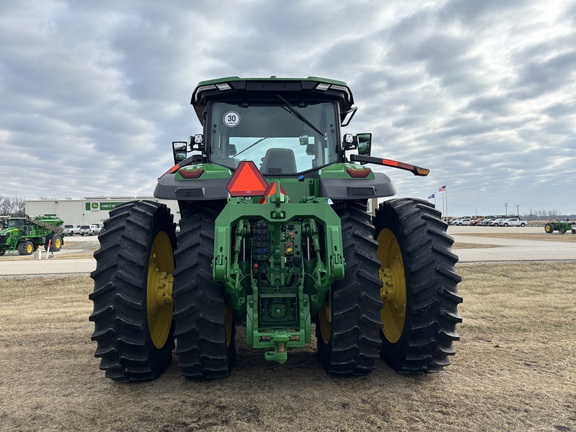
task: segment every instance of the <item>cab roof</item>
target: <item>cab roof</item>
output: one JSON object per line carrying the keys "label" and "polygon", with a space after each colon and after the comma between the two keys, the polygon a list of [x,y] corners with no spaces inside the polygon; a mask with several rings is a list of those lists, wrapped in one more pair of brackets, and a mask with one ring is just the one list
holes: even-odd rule
{"label": "cab roof", "polygon": [[278,95],[292,103],[333,100],[339,102],[341,121],[343,125],[347,118],[349,122],[356,109],[351,91],[346,82],[319,77],[312,76],[305,78],[279,78],[274,76],[267,78],[241,78],[237,76],[233,76],[203,81],[198,84],[192,95],[191,102],[201,124],[204,124],[204,110],[208,102],[214,100],[233,103],[242,103],[255,102],[281,104],[281,100]]}

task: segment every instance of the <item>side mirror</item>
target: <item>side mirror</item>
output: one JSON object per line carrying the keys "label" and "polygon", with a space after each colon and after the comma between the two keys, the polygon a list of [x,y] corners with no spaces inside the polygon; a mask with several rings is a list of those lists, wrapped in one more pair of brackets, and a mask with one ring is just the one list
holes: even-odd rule
{"label": "side mirror", "polygon": [[187,158],[187,155],[188,143],[184,141],[176,141],[172,142],[172,148],[173,152],[174,164],[177,164]]}
{"label": "side mirror", "polygon": [[357,134],[357,142],[358,154],[361,155],[365,155],[369,156],[371,153],[371,140],[372,134],[370,133],[360,133],[362,134]]}
{"label": "side mirror", "polygon": [[349,134],[345,134],[343,137],[342,148],[344,151],[357,149],[359,155],[370,155],[371,151],[371,141],[372,133],[362,133],[357,135]]}
{"label": "side mirror", "polygon": [[299,144],[302,146],[307,146],[309,143],[309,137],[306,135],[304,135],[299,137]]}

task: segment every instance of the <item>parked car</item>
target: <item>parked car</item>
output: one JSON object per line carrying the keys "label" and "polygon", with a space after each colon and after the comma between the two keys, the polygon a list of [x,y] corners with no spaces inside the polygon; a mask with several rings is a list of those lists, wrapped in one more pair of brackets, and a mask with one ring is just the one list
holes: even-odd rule
{"label": "parked car", "polygon": [[499,226],[500,222],[504,219],[502,218],[498,218],[494,219],[489,222],[489,226]]}
{"label": "parked car", "polygon": [[471,219],[469,218],[460,218],[452,221],[452,225],[460,226],[467,225],[465,226],[470,225],[471,221]]}
{"label": "parked car", "polygon": [[71,236],[80,234],[79,233],[79,226],[75,225],[71,225],[67,224],[68,225],[64,225],[63,232],[63,234]]}
{"label": "parked car", "polygon": [[79,235],[83,236],[88,235],[92,235],[92,230],[90,226],[91,225],[81,225],[79,229]]}
{"label": "parked car", "polygon": [[503,226],[507,227],[510,226],[514,226],[523,227],[527,225],[527,221],[521,219],[517,217],[513,217],[515,218],[509,218],[503,219],[499,222],[499,226]]}
{"label": "parked car", "polygon": [[100,234],[101,230],[100,224],[91,224],[90,226],[92,235],[96,235]]}

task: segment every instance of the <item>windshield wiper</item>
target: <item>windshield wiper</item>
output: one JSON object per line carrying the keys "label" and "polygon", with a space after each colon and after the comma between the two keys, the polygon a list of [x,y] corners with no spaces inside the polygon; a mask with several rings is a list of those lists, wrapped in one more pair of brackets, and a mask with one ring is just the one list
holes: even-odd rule
{"label": "windshield wiper", "polygon": [[242,153],[246,151],[263,141],[269,138],[270,137],[265,137],[261,138],[256,141],[243,150],[235,154],[234,157],[236,157]]}
{"label": "windshield wiper", "polygon": [[301,114],[296,110],[295,110],[293,106],[281,96],[279,94],[275,94],[286,104],[280,107],[293,115],[312,129],[320,135],[320,136],[325,137],[325,133],[321,131],[307,119]]}

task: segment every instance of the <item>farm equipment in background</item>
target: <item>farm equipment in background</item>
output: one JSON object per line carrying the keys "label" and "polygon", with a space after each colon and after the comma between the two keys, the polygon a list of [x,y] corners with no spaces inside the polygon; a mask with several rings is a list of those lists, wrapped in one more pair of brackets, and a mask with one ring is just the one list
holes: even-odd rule
{"label": "farm equipment in background", "polygon": [[573,225],[569,220],[563,221],[556,220],[554,221],[547,221],[544,227],[545,232],[550,234],[557,230],[560,234],[564,234],[569,231],[576,235],[576,230]]}
{"label": "farm equipment in background", "polygon": [[118,381],[153,380],[168,367],[174,347],[181,373],[188,379],[227,377],[234,366],[236,325],[244,325],[247,345],[265,350],[264,359],[284,364],[291,349],[305,346],[315,339],[318,353],[326,372],[337,375],[366,375],[375,368],[379,355],[399,372],[417,374],[442,370],[455,352],[453,342],[459,339],[455,326],[461,321],[456,308],[462,300],[456,289],[461,279],[454,270],[458,257],[451,252],[452,240],[438,210],[426,201],[412,198],[390,199],[380,204],[372,217],[368,212],[368,199],[394,196],[396,191],[389,177],[366,166],[372,164],[402,169],[423,177],[429,170],[410,164],[371,156],[371,134],[342,134],[341,128],[348,125],[356,111],[351,90],[344,82],[314,77],[300,79],[231,77],[198,83],[191,100],[204,133],[172,144],[174,166],[159,178],[154,197],[178,201],[181,217],[177,235],[172,215],[165,205],[149,201],[135,201],[116,207],[104,223],[105,232],[99,236],[100,248],[94,253],[97,263],[92,291],[95,352],[107,377]]}
{"label": "farm equipment in background", "polygon": [[0,232],[0,256],[8,252],[18,251],[19,255],[29,255],[42,246],[47,250],[50,244],[50,251],[56,252],[60,250],[64,242],[62,233],[63,229],[62,225],[64,221],[54,215],[45,215],[32,218],[27,216],[23,217],[11,217],[4,219],[4,227]]}

